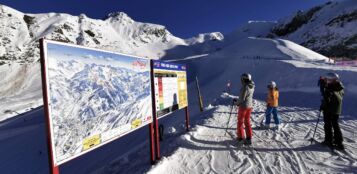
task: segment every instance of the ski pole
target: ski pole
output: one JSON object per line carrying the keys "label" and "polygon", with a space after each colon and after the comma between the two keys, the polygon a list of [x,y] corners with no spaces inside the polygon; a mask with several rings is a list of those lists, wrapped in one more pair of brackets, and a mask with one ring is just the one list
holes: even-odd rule
{"label": "ski pole", "polygon": [[319,113],[317,122],[315,128],[313,135],[313,137],[311,139],[311,145],[314,139],[317,128],[320,118],[322,112],[320,111]]}
{"label": "ski pole", "polygon": [[229,125],[232,113],[234,104],[234,99],[233,99],[230,112],[228,121],[227,122],[226,130],[224,136],[225,136],[228,130]]}

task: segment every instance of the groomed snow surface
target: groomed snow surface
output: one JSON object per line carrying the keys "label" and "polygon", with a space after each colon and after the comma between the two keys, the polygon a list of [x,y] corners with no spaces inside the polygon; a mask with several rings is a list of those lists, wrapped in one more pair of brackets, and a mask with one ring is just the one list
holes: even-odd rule
{"label": "groomed snow surface", "polygon": [[[279,132],[273,129],[261,129],[260,125],[263,119],[266,106],[265,102],[256,100],[254,103],[254,112],[252,113],[253,141],[252,147],[238,147],[236,139],[237,109],[234,107],[231,118],[229,117],[231,108],[228,104],[232,101],[231,97],[225,94],[220,98],[216,104],[207,109],[203,115],[205,119],[194,127],[191,132],[181,136],[169,144],[176,144],[177,149],[168,156],[163,158],[159,163],[151,169],[148,173],[163,173],[167,174],[182,173],[198,174],[205,173],[352,173],[356,172],[357,162],[356,163],[357,156],[356,137],[355,133],[350,127],[357,127],[357,121],[349,117],[342,117],[341,125],[345,138],[345,144],[348,155],[338,152],[333,153],[328,147],[323,147],[315,142],[311,143],[309,140],[312,136],[318,113],[315,109],[311,108],[297,107],[280,107],[279,109],[282,120],[282,127]],[[316,135],[316,140],[323,141],[323,124],[320,122]]]}
{"label": "groomed snow surface", "polygon": [[[283,40],[252,38],[245,38],[234,43],[217,52],[202,56],[194,56],[181,60],[174,59],[170,61],[188,64],[189,70],[188,75],[190,83],[189,90],[190,113],[193,126],[191,132],[187,133],[182,129],[183,121],[174,120],[183,117],[181,113],[170,116],[171,120],[159,120],[166,126],[165,139],[161,144],[161,150],[163,157],[157,164],[151,167],[142,168],[147,163],[137,161],[148,157],[140,155],[147,151],[147,147],[124,157],[113,161],[95,172],[98,173],[218,173],[354,173],[357,169],[357,151],[356,147],[357,139],[356,129],[357,123],[355,114],[356,110],[353,105],[356,101],[356,90],[350,86],[355,86],[356,68],[338,68],[331,65],[327,58],[291,42]],[[343,111],[340,122],[344,137],[347,154],[336,152],[332,153],[330,149],[309,141],[312,136],[318,116],[318,110],[321,99],[317,85],[318,77],[332,70],[340,74],[343,82],[346,86]],[[232,95],[237,94],[240,86],[240,74],[246,72],[251,73],[256,84],[255,101],[252,117],[253,133],[253,149],[238,149],[235,136],[237,110],[235,109],[225,134],[229,117],[230,107],[232,96],[222,94],[229,79],[232,83]],[[279,108],[282,121],[282,129],[278,132],[271,130],[262,130],[258,128],[264,117],[265,108],[266,86],[270,80],[277,81],[281,95]],[[199,79],[206,109],[203,113],[198,113],[196,92],[193,79],[196,75]],[[317,130],[315,139],[320,142],[324,140],[323,122],[321,121]]]}

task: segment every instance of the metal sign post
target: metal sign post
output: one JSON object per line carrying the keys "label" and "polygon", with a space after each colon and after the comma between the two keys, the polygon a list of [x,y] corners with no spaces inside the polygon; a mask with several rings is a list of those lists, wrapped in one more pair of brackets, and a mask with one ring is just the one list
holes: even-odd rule
{"label": "metal sign post", "polygon": [[44,112],[45,120],[47,123],[46,129],[47,133],[47,142],[49,169],[51,174],[59,174],[59,167],[55,165],[53,155],[52,143],[51,138],[51,127],[50,123],[48,103],[47,88],[46,73],[45,60],[45,56],[44,50],[45,52],[44,45],[44,39],[42,38],[39,40],[40,44],[40,57],[41,61],[42,87],[43,96],[44,100],[43,99],[44,105]]}
{"label": "metal sign post", "polygon": [[[154,147],[154,152],[156,152],[152,154],[152,159],[154,159],[159,160],[160,158],[160,149],[159,136],[158,121],[156,107],[155,95],[155,90],[154,73],[154,69],[153,60],[150,61],[151,75],[151,82],[152,98],[152,111],[153,119],[151,131],[150,136],[151,140],[150,141],[150,146]],[[155,163],[155,160],[151,162],[152,164]]]}
{"label": "metal sign post", "polygon": [[154,127],[153,123],[151,123],[147,126],[149,126],[149,139],[150,143],[149,141],[150,145],[150,162],[152,165],[155,164],[155,151],[154,140],[155,142],[154,135]]}

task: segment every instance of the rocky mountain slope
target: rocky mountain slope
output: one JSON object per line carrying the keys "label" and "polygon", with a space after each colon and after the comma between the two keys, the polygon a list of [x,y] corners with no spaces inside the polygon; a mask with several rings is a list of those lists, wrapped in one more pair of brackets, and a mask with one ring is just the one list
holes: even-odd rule
{"label": "rocky mountain slope", "polygon": [[346,57],[352,59],[357,59],[357,1],[353,0],[344,0],[340,1],[335,1],[329,2],[323,5],[317,6],[305,12],[299,11],[295,14],[279,21],[277,25],[273,28],[270,37],[279,37],[290,40],[329,57]]}

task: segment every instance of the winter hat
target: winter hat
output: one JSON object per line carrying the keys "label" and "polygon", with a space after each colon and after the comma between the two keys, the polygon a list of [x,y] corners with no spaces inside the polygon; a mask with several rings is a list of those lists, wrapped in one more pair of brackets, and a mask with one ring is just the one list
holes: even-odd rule
{"label": "winter hat", "polygon": [[325,77],[327,80],[339,80],[340,78],[338,74],[336,73],[330,72],[326,74]]}

